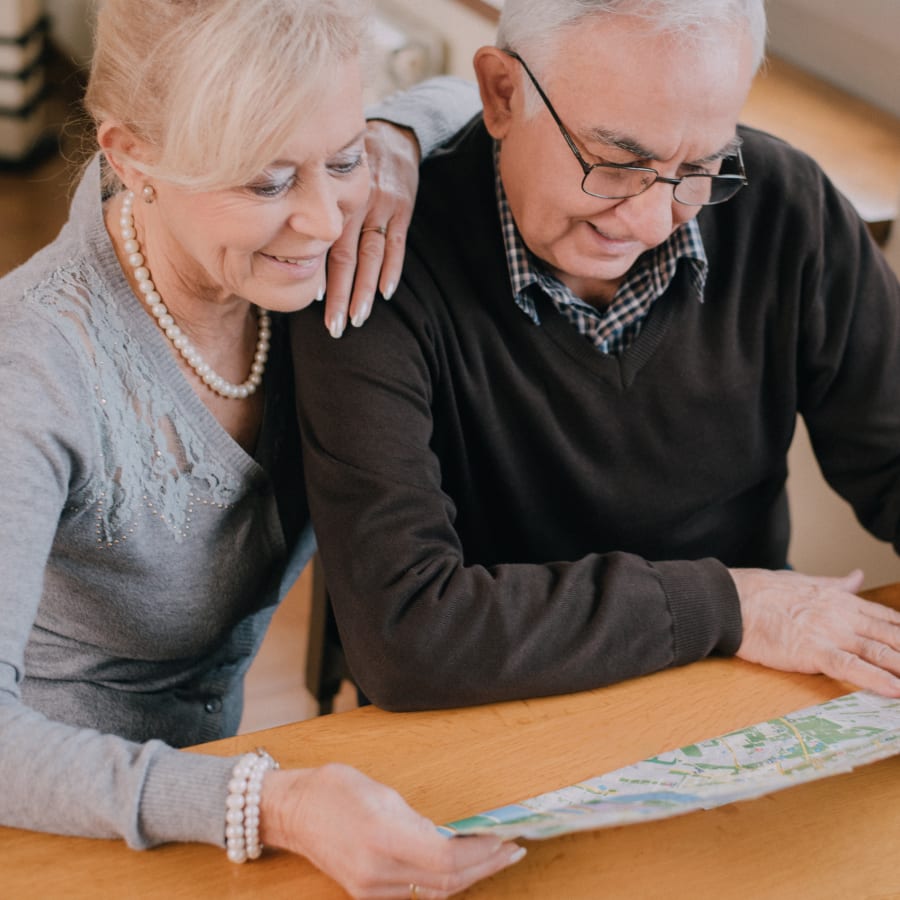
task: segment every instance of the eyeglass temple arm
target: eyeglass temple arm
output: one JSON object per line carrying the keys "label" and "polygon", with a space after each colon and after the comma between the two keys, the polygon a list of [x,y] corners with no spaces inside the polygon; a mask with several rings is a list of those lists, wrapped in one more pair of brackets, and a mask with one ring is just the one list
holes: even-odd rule
{"label": "eyeglass temple arm", "polygon": [[[501,48],[502,52],[519,62],[550,113],[560,132],[581,166],[586,177],[593,167],[585,161],[540,84],[524,60],[516,51],[506,48]],[[738,174],[745,186],[749,184],[740,147],[736,147],[735,154],[738,164]],[[682,180],[662,177],[657,173],[657,180],[675,185]],[[606,163],[609,167],[634,168],[630,166],[611,163]]]}
{"label": "eyeglass temple arm", "polygon": [[516,51],[509,49],[501,49],[504,53],[519,62],[550,113],[560,132],[581,166],[586,176],[592,168],[584,159],[555,110],[546,94],[524,60]]}

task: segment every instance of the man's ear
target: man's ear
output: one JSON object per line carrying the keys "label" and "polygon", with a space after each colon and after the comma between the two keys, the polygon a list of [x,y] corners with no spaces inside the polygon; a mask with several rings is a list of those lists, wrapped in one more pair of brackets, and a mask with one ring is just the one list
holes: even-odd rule
{"label": "man's ear", "polygon": [[126,188],[139,192],[147,179],[135,164],[145,160],[148,156],[146,143],[135,137],[127,127],[115,122],[105,122],[99,126],[97,136],[98,143],[112,169]]}
{"label": "man's ear", "polygon": [[521,99],[516,96],[521,90],[521,84],[516,61],[497,47],[487,46],[479,49],[474,56],[473,63],[479,86],[483,107],[486,128],[493,138],[500,140],[504,138],[510,126],[516,101],[521,105]]}

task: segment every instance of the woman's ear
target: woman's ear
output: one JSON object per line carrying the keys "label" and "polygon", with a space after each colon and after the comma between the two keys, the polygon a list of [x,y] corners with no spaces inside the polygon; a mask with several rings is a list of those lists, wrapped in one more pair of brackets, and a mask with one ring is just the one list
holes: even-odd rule
{"label": "woman's ear", "polygon": [[474,56],[473,63],[479,86],[484,112],[484,119],[487,130],[495,139],[500,140],[505,137],[512,120],[516,94],[520,89],[520,79],[515,71],[516,63],[514,59],[495,46],[487,46],[479,49]]}
{"label": "woman's ear", "polygon": [[144,142],[135,137],[128,128],[115,122],[105,122],[98,127],[97,137],[98,143],[110,166],[127,189],[139,192],[147,178],[135,164],[145,160],[147,156],[147,148]]}

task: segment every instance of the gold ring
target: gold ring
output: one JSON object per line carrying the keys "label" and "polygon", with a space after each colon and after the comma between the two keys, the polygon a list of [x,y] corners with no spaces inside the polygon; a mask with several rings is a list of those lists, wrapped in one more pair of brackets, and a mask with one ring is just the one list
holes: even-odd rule
{"label": "gold ring", "polygon": [[387,235],[387,226],[370,226],[362,228],[360,233],[363,234],[370,231],[379,233],[383,236]]}
{"label": "gold ring", "polygon": [[419,889],[418,885],[414,883],[410,883],[409,888],[409,892],[410,900],[418,900],[419,894]]}

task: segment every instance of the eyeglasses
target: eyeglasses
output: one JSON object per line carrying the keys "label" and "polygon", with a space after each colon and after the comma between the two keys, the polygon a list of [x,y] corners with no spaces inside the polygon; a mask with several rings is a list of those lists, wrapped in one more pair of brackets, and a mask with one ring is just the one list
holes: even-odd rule
{"label": "eyeglasses", "polygon": [[536,78],[520,55],[511,49],[503,51],[520,63],[549,111],[566,142],[582,168],[584,175],[581,186],[585,193],[601,199],[624,199],[636,196],[644,192],[657,182],[673,185],[673,199],[682,204],[692,206],[703,206],[719,204],[731,199],[748,183],[740,150],[736,150],[734,157],[738,170],[736,174],[689,174],[679,178],[664,177],[653,168],[614,163],[589,164],[582,156],[575,143]]}

